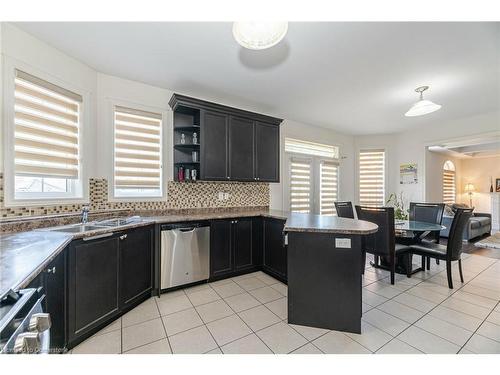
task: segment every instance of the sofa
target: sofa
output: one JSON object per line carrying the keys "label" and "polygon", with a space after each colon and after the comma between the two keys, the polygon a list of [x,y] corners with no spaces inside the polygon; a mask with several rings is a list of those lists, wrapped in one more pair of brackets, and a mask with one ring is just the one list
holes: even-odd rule
{"label": "sofa", "polygon": [[[463,239],[468,241],[485,234],[490,234],[491,230],[491,214],[485,213],[473,213],[463,234]],[[441,231],[440,236],[448,238],[450,229],[454,216],[454,208],[469,207],[462,204],[454,204],[450,206],[446,204],[443,216],[442,224],[447,228]]]}

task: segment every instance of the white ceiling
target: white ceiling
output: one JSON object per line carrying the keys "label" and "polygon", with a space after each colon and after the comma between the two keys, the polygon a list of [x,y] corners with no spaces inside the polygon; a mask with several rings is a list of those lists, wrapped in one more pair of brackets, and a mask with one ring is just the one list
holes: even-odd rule
{"label": "white ceiling", "polygon": [[[397,132],[431,123],[437,124],[462,117],[499,110],[500,102],[500,23],[291,23],[285,40],[269,50],[253,51],[242,49],[232,38],[231,23],[16,23],[19,27],[101,72],[166,88],[182,93],[325,127],[352,134],[368,134]],[[422,85],[431,85],[426,97],[443,106],[440,111],[422,117],[408,118],[402,116],[417,98],[414,88]]]}

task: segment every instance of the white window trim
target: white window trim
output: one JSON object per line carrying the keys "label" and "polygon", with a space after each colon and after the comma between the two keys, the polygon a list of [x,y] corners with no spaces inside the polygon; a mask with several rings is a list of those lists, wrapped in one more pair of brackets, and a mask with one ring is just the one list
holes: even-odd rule
{"label": "white window trim", "polygon": [[384,151],[384,207],[388,198],[388,191],[389,161],[388,152],[387,147],[381,146],[364,146],[362,147],[357,147],[355,157],[355,172],[356,170],[355,181],[356,193],[355,200],[356,204],[360,204],[359,198],[360,192],[360,171],[359,166],[360,160],[359,156],[361,151]]}
{"label": "white window trim", "polygon": [[[108,154],[109,166],[108,171],[108,202],[153,202],[164,201],[167,199],[168,181],[172,179],[172,165],[173,155],[172,130],[173,116],[172,111],[157,107],[121,99],[109,97],[105,99],[107,111],[106,118],[108,123],[103,125],[108,131],[105,135],[109,141]],[[114,181],[114,168],[115,164],[114,155],[114,129],[115,125],[114,118],[114,111],[116,106],[118,106],[151,112],[161,114],[162,118],[161,141],[161,187],[162,195],[154,197],[149,196],[137,197],[115,196]]]}
{"label": "white window trim", "polygon": [[291,208],[290,196],[291,190],[291,184],[290,165],[292,159],[301,160],[307,160],[312,162],[312,188],[311,192],[313,199],[311,203],[311,214],[315,214],[319,215],[320,211],[320,167],[321,169],[320,162],[325,161],[336,163],[338,167],[337,176],[338,181],[337,186],[337,199],[340,200],[340,184],[341,176],[340,159],[329,158],[325,157],[309,155],[299,153],[285,152],[284,164],[286,176],[286,180],[284,184],[284,198],[283,196],[285,210],[290,212]]}
{"label": "white window trim", "polygon": [[[86,154],[86,147],[87,142],[86,137],[87,131],[86,127],[91,124],[90,103],[91,96],[90,92],[16,59],[4,56],[2,76],[3,86],[3,138],[4,153],[3,157],[4,167],[4,207],[10,207],[79,204],[89,202],[89,192],[88,173],[85,160]],[[76,93],[82,96],[81,113],[82,125],[79,130],[80,150],[79,149],[80,165],[81,196],[64,196],[65,193],[55,196],[52,194],[42,198],[25,199],[27,198],[15,199],[14,142],[15,125],[14,118],[14,106],[15,72],[16,68],[20,70]]]}

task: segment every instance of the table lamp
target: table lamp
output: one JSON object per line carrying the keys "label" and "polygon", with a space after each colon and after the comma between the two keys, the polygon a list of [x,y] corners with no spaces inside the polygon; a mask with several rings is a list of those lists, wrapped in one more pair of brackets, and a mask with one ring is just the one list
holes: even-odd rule
{"label": "table lamp", "polygon": [[467,192],[469,196],[470,206],[472,209],[472,196],[475,189],[474,185],[471,183],[467,183],[465,186],[465,192]]}

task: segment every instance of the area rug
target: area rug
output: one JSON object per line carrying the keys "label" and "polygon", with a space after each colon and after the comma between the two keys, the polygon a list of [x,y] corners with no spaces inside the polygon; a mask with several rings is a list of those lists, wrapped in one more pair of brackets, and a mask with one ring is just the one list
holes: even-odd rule
{"label": "area rug", "polygon": [[474,244],[477,247],[500,249],[500,232],[497,232],[491,236]]}

